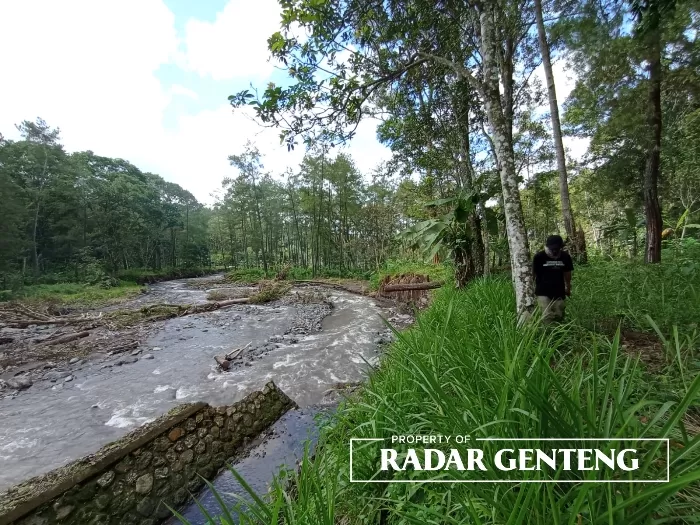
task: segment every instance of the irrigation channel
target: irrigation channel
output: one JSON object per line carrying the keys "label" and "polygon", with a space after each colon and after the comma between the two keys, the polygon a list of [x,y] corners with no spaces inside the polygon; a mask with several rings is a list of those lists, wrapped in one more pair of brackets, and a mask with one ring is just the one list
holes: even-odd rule
{"label": "irrigation channel", "polygon": [[[95,351],[86,358],[47,369],[28,389],[0,397],[0,489],[70,462],[118,438],[139,425],[151,421],[179,403],[201,401],[216,405],[231,404],[272,380],[301,407],[286,414],[237,459],[235,466],[256,490],[264,491],[281,465],[293,467],[302,454],[304,441],[316,439],[315,415],[332,409],[339,396],[329,395],[337,384],[359,382],[366,376],[368,363],[376,363],[381,346],[390,334],[381,317],[403,324],[410,322],[409,318],[365,296],[325,287],[296,288],[282,299],[263,305],[238,305],[223,309],[150,323],[138,348],[126,358]],[[131,301],[134,308],[150,303],[193,304],[207,302],[207,279],[189,279],[152,284],[148,292]],[[218,369],[213,357],[247,345],[244,357],[227,372]],[[225,494],[237,490],[231,474],[226,471],[213,482]],[[182,512],[192,524],[206,523],[198,508],[192,505]],[[215,514],[217,507],[211,494],[203,493],[199,501]]]}

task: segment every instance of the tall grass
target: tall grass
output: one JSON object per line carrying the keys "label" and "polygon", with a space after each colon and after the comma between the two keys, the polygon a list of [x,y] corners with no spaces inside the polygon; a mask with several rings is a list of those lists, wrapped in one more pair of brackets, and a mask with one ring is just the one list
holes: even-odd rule
{"label": "tall grass", "polygon": [[119,286],[104,288],[98,286],[80,283],[41,284],[26,286],[16,293],[6,299],[18,299],[28,302],[51,302],[69,305],[79,305],[88,306],[99,303],[117,301],[137,295],[142,292],[142,287],[132,282],[120,281]]}
{"label": "tall grass", "polygon": [[[295,524],[398,525],[419,524],[609,524],[698,523],[700,466],[700,436],[693,436],[684,426],[684,416],[700,390],[700,377],[688,372],[682,389],[661,399],[646,380],[638,362],[621,354],[618,335],[610,341],[569,325],[546,331],[536,325],[517,329],[512,288],[507,279],[493,278],[472,283],[465,293],[443,288],[413,329],[400,334],[367,384],[361,398],[342,405],[330,430],[323,431],[314,460],[307,457],[292,483],[276,482],[266,500],[256,499],[243,508],[227,512],[239,513],[241,522],[259,525]],[[450,470],[443,473],[447,483],[349,483],[349,439],[427,433],[488,438],[561,438],[575,442],[575,438],[668,438],[674,440],[670,459],[671,483],[627,483],[614,485],[601,483],[452,483]],[[376,474],[376,451],[360,447],[353,454],[354,479],[366,479]],[[666,464],[648,461],[634,477],[665,475]],[[474,442],[474,448],[484,448],[486,457],[503,443]],[[559,471],[554,479],[578,481],[569,473]],[[592,471],[587,479],[602,479],[606,474]],[[394,473],[397,480],[410,474]]]}
{"label": "tall grass", "polygon": [[573,291],[568,310],[578,323],[590,329],[608,331],[619,323],[625,328],[645,331],[653,329],[648,319],[652,318],[664,334],[670,334],[675,324],[682,334],[694,332],[700,322],[700,272],[683,271],[688,267],[673,260],[665,261],[660,264],[646,265],[631,261],[605,261],[597,260],[586,266],[575,268],[573,279]]}

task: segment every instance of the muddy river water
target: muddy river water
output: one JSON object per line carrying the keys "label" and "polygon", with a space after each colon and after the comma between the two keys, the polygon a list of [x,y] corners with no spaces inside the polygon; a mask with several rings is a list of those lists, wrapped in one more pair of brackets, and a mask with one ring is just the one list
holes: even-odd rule
{"label": "muddy river water", "polygon": [[[240,305],[203,314],[186,316],[155,323],[134,362],[113,366],[117,357],[88,359],[72,372],[72,381],[41,381],[16,396],[0,399],[0,489],[57,467],[96,450],[133,429],[157,417],[179,403],[201,401],[215,405],[230,404],[272,380],[303,409],[279,424],[284,428],[308,427],[309,417],[324,400],[324,395],[335,383],[360,381],[366,374],[368,365],[377,359],[377,336],[386,329],[381,317],[390,314],[370,298],[342,291],[324,290],[333,306],[328,315],[317,310],[322,306],[290,301],[258,306]],[[191,303],[206,301],[206,290],[189,288],[184,280],[153,285],[149,294],[156,302]],[[245,366],[241,365],[226,373],[217,371],[213,357],[246,345],[251,350],[251,357]],[[282,458],[298,452],[300,439],[274,445]],[[273,470],[275,461],[271,452],[266,463],[258,467]],[[315,326],[303,328],[310,318]],[[247,465],[254,469],[254,454]],[[294,417],[306,424],[294,423]]]}

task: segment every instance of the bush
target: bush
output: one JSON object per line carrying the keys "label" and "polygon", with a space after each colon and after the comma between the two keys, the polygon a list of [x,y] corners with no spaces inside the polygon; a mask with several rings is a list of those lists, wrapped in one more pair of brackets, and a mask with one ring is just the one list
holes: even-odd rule
{"label": "bush", "polygon": [[226,275],[226,280],[232,282],[250,283],[254,283],[266,278],[266,276],[263,270],[258,268],[247,268],[243,269],[239,269],[231,271]]}

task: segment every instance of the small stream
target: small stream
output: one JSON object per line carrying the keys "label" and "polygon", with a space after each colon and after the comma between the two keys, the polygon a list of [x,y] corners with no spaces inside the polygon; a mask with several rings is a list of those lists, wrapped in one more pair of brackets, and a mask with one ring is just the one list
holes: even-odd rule
{"label": "small stream", "polygon": [[[203,314],[186,316],[156,323],[136,362],[104,368],[106,361],[98,358],[88,361],[74,372],[71,382],[39,382],[16,397],[0,398],[0,489],[70,462],[122,436],[134,428],[158,417],[178,403],[204,401],[214,405],[231,404],[272,380],[302,408],[323,403],[324,393],[336,383],[359,381],[366,375],[367,363],[377,359],[376,335],[385,328],[380,316],[389,314],[369,298],[329,289],[329,297],[335,307],[322,322],[320,331],[292,337],[301,317],[314,314],[313,305],[296,304],[242,305]],[[140,301],[178,303],[204,302],[207,291],[188,288],[185,280],[156,284]],[[213,357],[249,344],[252,349],[265,346],[265,351],[256,353],[249,363],[224,374],[216,370]],[[290,423],[298,436],[289,446],[297,448],[313,425]],[[289,450],[279,456],[289,457]]]}

